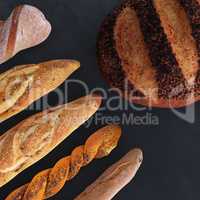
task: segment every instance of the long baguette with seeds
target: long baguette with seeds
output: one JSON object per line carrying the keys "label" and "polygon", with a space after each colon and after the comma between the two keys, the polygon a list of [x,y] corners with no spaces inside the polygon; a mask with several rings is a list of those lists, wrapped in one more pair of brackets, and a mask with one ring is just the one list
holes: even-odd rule
{"label": "long baguette with seeds", "polygon": [[109,125],[100,129],[88,138],[85,144],[74,149],[71,155],[64,158],[60,160],[55,164],[53,168],[45,170],[37,174],[31,181],[31,182],[18,188],[7,197],[6,200],[16,200],[14,199],[21,200],[41,200],[49,198],[53,196],[61,190],[64,186],[65,182],[70,180],[77,175],[81,168],[82,167],[87,165],[94,159],[102,158],[109,155],[113,149],[117,146],[119,139],[121,135],[121,128],[117,126],[113,125]]}
{"label": "long baguette with seeds", "polygon": [[86,121],[97,111],[100,106],[101,102],[101,97],[95,94],[93,94],[81,98],[64,105],[49,109],[40,113],[34,115],[23,121],[13,128],[8,131],[0,137],[0,187],[4,185],[12,179],[21,172],[41,159],[45,156],[51,151],[66,138],[75,130],[82,124]]}
{"label": "long baguette with seeds", "polygon": [[0,21],[0,64],[2,64],[22,50],[35,46],[39,44],[45,40],[49,35],[51,31],[51,26],[41,11],[35,7],[28,5],[20,5],[15,8],[7,20],[3,21]]}
{"label": "long baguette with seeds", "polygon": [[131,102],[139,103],[143,105],[161,107],[181,107],[192,103],[200,99],[200,6],[200,0],[124,0],[121,5],[114,10],[104,21],[101,27],[97,44],[97,52],[99,65],[104,76],[109,83],[113,87],[119,88],[124,96]]}
{"label": "long baguette with seeds", "polygon": [[38,64],[29,64],[21,66],[18,66],[0,75],[0,122],[5,120],[18,113],[29,106],[32,103],[41,97],[47,94],[56,88],[68,78],[73,72],[79,68],[80,64],[78,61],[72,60],[54,60]]}
{"label": "long baguette with seeds", "polygon": [[116,163],[109,168],[93,183],[88,187],[77,197],[73,200],[110,200],[122,189],[134,178],[142,162],[143,158],[143,154],[141,150],[139,149],[134,149],[129,152],[121,159]]}

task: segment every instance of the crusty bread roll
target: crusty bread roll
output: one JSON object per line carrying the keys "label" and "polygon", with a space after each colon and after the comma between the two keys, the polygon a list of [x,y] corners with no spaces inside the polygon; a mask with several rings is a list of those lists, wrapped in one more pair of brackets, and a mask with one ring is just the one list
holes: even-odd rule
{"label": "crusty bread roll", "polygon": [[32,6],[26,5],[22,5],[15,8],[9,17],[6,21],[0,21],[0,64],[4,63],[6,61],[17,54],[20,51],[37,45],[44,41],[49,35],[51,31],[51,26],[49,22],[48,22],[42,12],[38,9]]}
{"label": "crusty bread roll", "polygon": [[139,149],[134,149],[129,152],[121,159],[116,163],[109,168],[93,183],[82,192],[79,196],[74,199],[76,200],[110,200],[122,189],[134,178],[142,162],[143,158],[143,154],[141,150]]}
{"label": "crusty bread roll", "polygon": [[76,70],[79,68],[80,64],[78,61],[72,60],[54,60],[38,64],[33,64],[18,66],[4,73],[0,74],[0,122],[5,120],[18,113],[27,107],[32,103],[41,97],[53,90],[57,87]]}
{"label": "crusty bread roll", "polygon": [[101,70],[104,76],[111,85],[113,87],[119,88],[124,96],[132,102],[138,103],[143,105],[161,107],[181,107],[192,103],[200,99],[200,64],[199,60],[200,52],[200,0],[124,0],[121,5],[112,12],[104,21],[101,27],[97,45],[98,61],[101,67]]}
{"label": "crusty bread roll", "polygon": [[44,170],[35,175],[29,183],[22,186],[13,191],[5,200],[41,200],[49,198],[56,194],[64,187],[65,183],[73,178],[77,175],[81,168],[89,164],[94,159],[102,158],[109,155],[112,151],[118,144],[121,134],[121,128],[115,125],[110,125],[100,129],[90,136],[87,140],[85,144],[77,147],[72,151],[71,155],[63,158],[58,161],[52,168]]}
{"label": "crusty bread roll", "polygon": [[23,121],[13,128],[8,131],[0,137],[0,187],[7,183],[9,181],[25,169],[35,163],[46,155],[56,147],[60,143],[66,138],[76,129],[93,115],[98,109],[101,103],[101,99],[98,95],[92,94],[81,98],[65,105],[59,106],[42,112],[32,116],[29,118]]}

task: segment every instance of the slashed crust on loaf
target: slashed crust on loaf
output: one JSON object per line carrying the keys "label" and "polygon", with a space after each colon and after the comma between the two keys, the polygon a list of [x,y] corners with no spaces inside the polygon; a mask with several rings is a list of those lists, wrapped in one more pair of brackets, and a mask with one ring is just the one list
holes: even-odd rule
{"label": "slashed crust on loaf", "polygon": [[[101,26],[97,44],[97,53],[99,65],[104,76],[111,86],[119,88],[125,98],[132,102],[148,106],[165,107],[180,107],[191,104],[200,99],[200,31],[199,27],[200,21],[200,2],[196,0],[171,0],[167,1],[161,0],[124,0],[120,6],[113,10],[113,12],[106,17]],[[124,83],[128,83],[128,87],[124,87]]]}
{"label": "slashed crust on loaf", "polygon": [[51,25],[46,19],[44,15],[40,10],[35,7],[28,5],[21,5],[17,7],[16,7],[8,18],[8,19],[4,21],[0,21],[0,64],[3,63],[15,55],[20,51],[37,45],[46,40],[49,35],[51,31]]}
{"label": "slashed crust on loaf", "polygon": [[[114,30],[116,44],[116,48],[119,56],[121,60],[121,63],[128,79],[133,83],[135,87],[141,91],[145,96],[153,96],[157,99],[157,84],[155,78],[156,74],[156,70],[152,66],[150,59],[149,61],[148,53],[149,53],[145,44],[137,17],[135,12],[131,8],[127,7],[121,13],[118,17]],[[135,42],[129,42],[133,40]]]}
{"label": "slashed crust on loaf", "polygon": [[20,123],[15,127],[8,131],[0,137],[0,186],[2,186],[22,171],[36,162],[45,156],[67,137],[76,129],[83,123],[89,119],[98,109],[101,103],[100,97],[93,95],[89,95],[81,98],[65,105],[59,106],[37,114],[25,120]]}
{"label": "slashed crust on loaf", "polygon": [[89,186],[77,197],[73,200],[110,200],[124,187],[135,177],[136,173],[141,165],[143,160],[143,154],[141,150],[139,149],[133,149],[117,162],[110,167],[93,183]]}
{"label": "slashed crust on loaf", "polygon": [[20,70],[8,73],[6,73],[0,76],[0,114],[4,113],[5,112],[9,109],[15,105],[18,100],[27,90],[29,88],[32,86],[32,83],[35,77],[34,76],[34,72],[40,67],[36,65],[35,66],[31,66],[26,68],[26,71],[22,69],[20,69]]}
{"label": "slashed crust on loaf", "polygon": [[27,107],[36,100],[45,95],[56,88],[68,78],[75,70],[79,68],[80,64],[78,61],[72,60],[54,60],[38,64],[33,64],[18,66],[0,75],[0,120],[1,122],[18,113]]}
{"label": "slashed crust on loaf", "polygon": [[176,54],[176,58],[178,63],[189,86],[193,86],[195,82],[196,75],[199,68],[198,57],[198,52],[196,48],[196,44],[194,39],[192,36],[192,30],[190,24],[190,22],[184,9],[178,1],[170,0],[164,1],[166,0],[155,0],[154,3],[156,9],[159,14],[161,22],[162,25],[164,29],[168,39],[171,45],[173,50]]}

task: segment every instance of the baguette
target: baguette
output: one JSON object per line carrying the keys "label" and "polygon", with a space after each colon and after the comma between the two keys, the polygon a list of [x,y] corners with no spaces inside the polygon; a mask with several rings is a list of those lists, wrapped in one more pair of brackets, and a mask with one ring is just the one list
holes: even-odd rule
{"label": "baguette", "polygon": [[22,5],[15,8],[7,20],[3,21],[0,22],[0,64],[1,64],[5,62],[9,59],[14,56],[20,51],[37,45],[44,41],[49,35],[51,31],[51,26],[49,22],[45,19],[45,17],[42,12],[38,9],[32,6],[26,5]]}
{"label": "baguette", "polygon": [[92,94],[81,98],[65,105],[59,106],[37,114],[23,121],[0,137],[0,187],[5,184],[21,172],[30,166],[38,161],[45,156],[82,124],[92,116],[96,112],[99,107],[101,103],[101,99],[98,95]]}
{"label": "baguette", "polygon": [[0,122],[5,120],[18,113],[27,107],[36,100],[53,90],[61,84],[70,75],[77,69],[79,68],[80,64],[78,61],[70,60],[55,60],[37,64],[30,64],[26,65],[18,66],[0,75]]}
{"label": "baguette", "polygon": [[121,128],[117,126],[113,125],[109,125],[99,130],[89,137],[85,144],[74,149],[71,155],[64,158],[60,160],[55,164],[53,168],[45,170],[39,173],[33,178],[31,182],[17,189],[6,198],[6,200],[39,200],[46,199],[53,196],[61,190],[65,183],[65,182],[70,180],[77,175],[80,170],[82,166],[88,165],[93,159],[97,158],[101,158],[106,156],[110,154],[112,150],[116,147],[118,142],[121,135]]}
{"label": "baguette", "polygon": [[133,150],[132,150],[127,154],[119,161],[113,165],[108,169],[92,184],[82,193],[76,198],[73,200],[110,200],[124,187],[133,179],[141,164],[143,159],[142,151],[139,149],[135,149]]}

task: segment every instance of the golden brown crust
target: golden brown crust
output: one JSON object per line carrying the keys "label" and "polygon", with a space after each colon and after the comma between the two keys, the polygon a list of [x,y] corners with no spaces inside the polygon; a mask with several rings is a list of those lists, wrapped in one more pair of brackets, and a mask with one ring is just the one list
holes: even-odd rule
{"label": "golden brown crust", "polygon": [[199,90],[199,77],[200,72],[199,57],[199,43],[200,33],[198,24],[200,23],[199,11],[200,7],[199,1],[195,0],[183,0],[179,1],[173,0],[166,1],[162,0],[124,0],[122,4],[106,17],[101,27],[97,44],[97,49],[98,61],[101,67],[102,73],[111,86],[119,88],[124,96],[131,102],[135,102],[146,106],[165,107],[180,107],[188,105],[200,99]]}
{"label": "golden brown crust", "polygon": [[190,24],[190,22],[184,9],[181,5],[180,2],[172,0],[164,1],[166,0],[156,0],[155,2],[154,0],[154,5],[160,17],[161,23],[174,52],[176,53],[176,58],[178,63],[189,86],[191,85],[193,86],[195,81],[196,75],[199,67],[198,58],[198,52],[196,46],[195,40],[192,36],[192,30]]}
{"label": "golden brown crust", "polygon": [[21,200],[31,200],[35,199],[39,200],[46,199],[53,196],[61,190],[64,185],[66,181],[68,181],[78,174],[80,168],[90,163],[94,159],[101,158],[109,155],[113,149],[117,146],[119,139],[121,135],[121,128],[117,126],[113,125],[109,125],[99,130],[89,137],[85,144],[85,145],[77,147],[72,153],[71,155],[64,158],[58,161],[53,168],[45,170],[39,173],[33,178],[31,182],[17,189],[8,196],[5,200],[12,200],[16,199]]}
{"label": "golden brown crust", "polygon": [[101,103],[101,97],[93,95],[88,95],[65,105],[59,106],[37,114],[23,121],[13,128],[8,131],[0,137],[0,186],[4,185],[18,174],[45,156],[82,124],[90,118],[98,109]]}
{"label": "golden brown crust", "polygon": [[65,81],[65,79],[69,77],[73,72],[79,68],[80,64],[78,61],[72,60],[51,60],[53,61],[43,62],[45,63],[26,65],[22,66],[18,66],[0,75],[0,122],[5,120],[18,113],[29,106],[32,103],[41,97],[47,94],[56,88]]}
{"label": "golden brown crust", "polygon": [[[116,24],[114,30],[114,35],[116,43],[116,49],[121,60],[121,64],[126,75],[129,81],[139,90],[146,96],[150,96],[154,95],[156,99],[157,91],[157,84],[155,79],[156,75],[156,70],[152,66],[151,62],[148,56],[149,53],[145,44],[142,33],[140,29],[139,21],[134,10],[127,6],[120,14],[117,19]],[[135,42],[129,42],[133,40]]]}
{"label": "golden brown crust", "polygon": [[110,200],[124,187],[134,178],[142,162],[143,158],[143,154],[141,150],[139,149],[134,149],[129,152],[121,159],[116,163],[109,168],[93,183],[88,187],[77,197],[73,200]]}
{"label": "golden brown crust", "polygon": [[20,51],[37,45],[44,41],[49,35],[51,31],[51,27],[50,23],[46,20],[44,16],[40,10],[32,6],[26,5],[20,5],[14,9],[9,18],[5,21],[1,21],[0,24],[1,25],[0,30],[0,64],[4,63],[6,61],[15,55]]}

